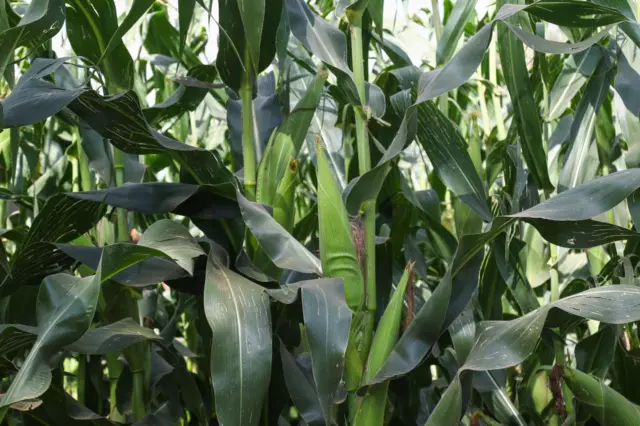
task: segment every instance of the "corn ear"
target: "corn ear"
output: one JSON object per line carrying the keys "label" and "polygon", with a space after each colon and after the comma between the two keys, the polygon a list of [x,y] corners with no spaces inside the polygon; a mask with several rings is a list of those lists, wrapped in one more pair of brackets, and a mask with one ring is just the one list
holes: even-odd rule
{"label": "corn ear", "polygon": [[328,75],[326,72],[319,72],[314,78],[310,85],[291,113],[276,131],[272,134],[259,166],[258,173],[258,185],[256,198],[258,202],[270,205],[274,205],[278,184],[283,178],[289,165],[289,159],[296,157],[308,132],[317,105],[323,91],[323,87]]}
{"label": "corn ear", "polygon": [[274,210],[273,213],[275,220],[288,231],[291,232],[293,228],[295,216],[294,201],[295,190],[297,181],[297,177],[298,161],[291,157],[283,178],[278,184],[275,199],[273,205]]}
{"label": "corn ear", "polygon": [[[405,269],[397,288],[394,293],[382,316],[372,342],[371,348],[362,380],[365,384],[371,381],[387,359],[398,339],[402,316],[404,297],[409,283],[413,278],[413,264],[411,263]],[[389,380],[371,386],[362,401],[356,415],[354,425],[359,426],[372,426],[384,424]]]}
{"label": "corn ear", "polygon": [[637,425],[640,417],[640,406],[632,403],[623,396],[599,380],[588,374],[567,367],[563,367],[563,379],[578,400],[585,405],[589,406],[591,415],[602,425],[630,426]]}
{"label": "corn ear", "polygon": [[345,298],[348,305],[353,311],[360,311],[364,298],[364,280],[352,238],[351,225],[341,196],[341,192],[330,168],[324,151],[319,142],[316,144],[317,162],[317,189],[319,228],[320,254],[322,266],[325,276],[333,278],[343,278],[344,282]]}

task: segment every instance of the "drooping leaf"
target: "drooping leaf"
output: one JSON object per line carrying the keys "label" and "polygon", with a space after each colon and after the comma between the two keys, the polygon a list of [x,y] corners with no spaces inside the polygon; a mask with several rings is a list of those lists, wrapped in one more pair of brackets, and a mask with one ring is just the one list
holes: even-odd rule
{"label": "drooping leaf", "polygon": [[82,336],[92,321],[98,301],[101,284],[120,270],[147,258],[162,253],[145,247],[123,244],[116,244],[108,247],[103,256],[96,275],[80,278],[65,274],[57,274],[46,277],[40,288],[37,305],[38,335],[32,348],[6,393],[0,399],[0,406],[6,406],[22,400],[36,398],[46,391],[52,379],[49,363],[50,358],[63,347],[72,343]]}
{"label": "drooping leaf", "polygon": [[62,0],[38,0],[30,3],[25,13],[17,24],[17,25],[3,30],[0,34],[0,51],[2,60],[0,60],[0,74],[4,75],[4,73],[8,65],[12,60],[14,51],[17,47],[24,46],[28,47],[32,49],[38,47],[58,33],[62,27],[65,21],[65,2]]}
{"label": "drooping leaf", "polygon": [[194,218],[208,219],[229,218],[239,217],[240,211],[236,201],[220,194],[219,187],[211,185],[198,185],[163,182],[151,182],[138,184],[127,184],[114,189],[67,193],[66,195],[74,199],[92,201],[143,213],[152,214],[173,213]]}
{"label": "drooping leaf", "polygon": [[269,382],[271,367],[272,345],[269,298],[264,289],[218,263],[210,256],[207,266],[204,295],[204,306],[206,317],[212,332],[211,371],[211,378],[215,396],[216,413],[221,423],[238,426],[258,424],[263,401]]}
{"label": "drooping leaf", "polygon": [[279,290],[274,290],[270,292],[273,297],[284,303],[291,303],[296,300],[299,289],[302,296],[302,300],[305,329],[311,353],[313,376],[324,419],[326,424],[332,424],[334,419],[332,406],[339,397],[338,388],[342,378],[345,356],[351,323],[351,310],[345,301],[343,283],[342,279],[334,278],[319,279],[299,282]]}
{"label": "drooping leaf", "polygon": [[323,274],[320,260],[283,228],[266,210],[261,204],[248,201],[239,191],[237,197],[244,221],[258,241],[262,249],[278,267],[307,273]]}
{"label": "drooping leaf", "polygon": [[189,70],[185,78],[178,81],[182,83],[174,93],[162,102],[144,110],[144,116],[149,123],[153,124],[163,120],[177,116],[185,112],[195,110],[204,99],[209,90],[205,87],[195,87],[195,85],[187,85],[194,80],[206,83],[212,83],[217,76],[217,71],[214,65],[197,65]]}
{"label": "drooping leaf", "polygon": [[[495,321],[481,323],[481,331],[466,362],[458,371],[455,382],[446,392],[427,424],[453,424],[459,421],[465,408],[460,401],[461,393],[459,377],[464,376],[465,371],[487,371],[507,368],[523,362],[533,351],[538,341],[548,315],[551,310],[556,308],[577,316],[613,324],[619,324],[636,321],[640,316],[640,310],[636,308],[640,300],[640,292],[635,286],[613,285],[588,290],[546,305],[526,315],[510,321]],[[457,405],[461,410],[450,410],[451,405],[443,405],[446,401]]]}
{"label": "drooping leaf", "polygon": [[126,318],[95,329],[88,330],[80,339],[68,346],[69,350],[83,354],[97,355],[120,351],[126,347],[138,342],[146,340],[162,340],[161,336],[157,335],[151,330],[141,326],[130,318]]}
{"label": "drooping leaf", "polygon": [[[640,172],[634,169],[609,174],[562,193],[528,209],[510,216],[495,218],[491,228],[482,234],[471,234],[463,236],[459,242],[457,250],[445,275],[429,299],[418,312],[415,318],[400,339],[386,362],[367,385],[372,385],[393,377],[406,374],[418,365],[430,350],[439,337],[462,311],[470,299],[478,284],[478,273],[480,265],[479,251],[504,231],[515,220],[543,219],[561,223],[569,221],[584,221],[596,216],[612,208],[632,193],[640,184]],[[603,238],[608,238],[609,230],[603,234]],[[541,309],[545,309],[552,305],[544,305]],[[569,238],[576,239],[575,234]],[[535,220],[531,222],[535,227]],[[582,232],[577,228],[577,233]]]}
{"label": "drooping leaf", "polygon": [[292,399],[301,417],[310,425],[321,424],[324,422],[324,417],[315,386],[312,374],[307,375],[298,361],[286,348],[281,341],[280,351],[287,388]]}

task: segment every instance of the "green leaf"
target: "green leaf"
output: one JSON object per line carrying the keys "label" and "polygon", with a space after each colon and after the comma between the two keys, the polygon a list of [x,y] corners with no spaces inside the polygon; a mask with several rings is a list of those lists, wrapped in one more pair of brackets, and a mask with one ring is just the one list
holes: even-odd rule
{"label": "green leaf", "polygon": [[305,330],[311,354],[313,375],[324,418],[327,425],[333,424],[334,418],[332,406],[338,397],[338,388],[342,378],[345,356],[351,323],[352,314],[345,301],[343,283],[342,279],[334,278],[326,278],[299,282],[280,289],[270,291],[271,296],[284,303],[291,303],[296,300],[299,289],[302,296],[302,301]]}
{"label": "green leaf", "polygon": [[[503,72],[509,92],[514,112],[514,119],[517,123],[517,127],[526,163],[538,187],[545,190],[551,190],[554,186],[550,183],[547,167],[546,154],[542,139],[542,131],[539,113],[533,95],[533,88],[528,74],[524,52],[522,44],[511,31],[503,26],[499,26],[497,31],[500,57]],[[504,5],[504,1],[497,4]]]}
{"label": "green leaf", "polygon": [[[634,169],[614,173],[604,176],[560,194],[517,214],[495,218],[490,229],[482,234],[471,234],[463,236],[460,240],[455,254],[446,273],[429,299],[418,312],[415,318],[400,339],[386,362],[371,381],[364,385],[372,385],[407,373],[417,366],[427,354],[440,336],[463,310],[477,287],[480,264],[479,252],[506,229],[515,220],[520,219],[535,224],[531,219],[544,219],[566,224],[567,221],[585,221],[611,209],[640,187],[640,169]],[[578,241],[577,234],[582,232],[579,228],[569,238]],[[601,238],[608,238],[609,227]],[[545,309],[550,305],[546,305],[539,309]]]}
{"label": "green leaf", "polygon": [[443,183],[464,202],[476,212],[486,223],[492,221],[492,216],[486,201],[487,196],[481,179],[478,174],[468,153],[466,143],[459,132],[442,112],[431,102],[424,102],[417,106],[418,131],[417,136],[420,143],[424,149]]}
{"label": "green leaf", "polygon": [[193,218],[208,219],[230,218],[239,217],[240,211],[236,201],[220,194],[219,187],[212,185],[198,185],[163,182],[152,182],[139,184],[126,184],[120,187],[106,190],[101,190],[67,193],[66,196],[74,199],[91,201],[95,203],[100,203],[148,214],[174,213]]}
{"label": "green leaf", "polygon": [[609,243],[615,241],[627,239],[639,238],[640,234],[634,231],[611,224],[594,220],[570,221],[555,222],[542,219],[528,219],[526,221],[535,227],[544,239],[553,244],[571,248],[580,249],[589,248]]}
{"label": "green leaf", "polygon": [[[510,321],[493,321],[481,323],[481,331],[466,362],[458,371],[457,377],[467,371],[486,371],[504,369],[521,363],[533,352],[550,311],[555,308],[580,317],[612,324],[621,324],[640,320],[640,309],[636,309],[640,302],[640,289],[634,286],[622,285],[613,285],[590,289],[546,305],[526,315]],[[453,385],[445,393],[439,405],[449,399],[460,399],[460,389]],[[462,415],[461,411],[453,412],[447,409],[449,421],[444,424],[457,423]],[[435,412],[445,410],[446,405],[436,408]]]}
{"label": "green leaf", "polygon": [[59,350],[79,339],[87,329],[92,321],[98,300],[101,284],[119,271],[151,256],[158,255],[158,251],[143,247],[126,244],[115,244],[108,247],[104,253],[96,275],[82,278],[64,274],[52,275],[44,279],[38,294],[37,305],[38,337],[8,390],[0,400],[0,408],[22,400],[36,398],[46,391],[52,379],[49,363],[50,358]]}
{"label": "green leaf", "polygon": [[375,374],[375,377],[368,383],[373,384],[380,383],[388,379],[405,374],[414,369],[431,349],[442,332],[447,329],[464,309],[472,294],[476,290],[481,257],[479,255],[466,262],[454,276],[451,269],[449,269],[423,307],[417,312],[416,316],[402,335],[384,364]]}
{"label": "green leaf", "polygon": [[314,78],[308,88],[300,99],[291,113],[277,129],[271,138],[259,166],[258,174],[257,201],[263,203],[272,205],[275,199],[277,185],[282,180],[289,165],[289,159],[296,157],[301,148],[307,134],[319,100],[322,95],[324,84],[328,76],[325,72],[320,72]]}
{"label": "green leaf", "polygon": [[271,368],[272,345],[269,298],[264,289],[223,266],[210,257],[207,264],[204,297],[204,305],[206,317],[212,332],[211,371],[211,378],[215,396],[216,415],[221,423],[232,426],[258,425],[263,402],[269,383]]}
{"label": "green leaf", "polygon": [[599,378],[604,379],[613,360],[616,346],[616,336],[613,327],[603,327],[600,331],[578,342],[575,349],[576,364],[578,369],[586,373],[592,374]]}
{"label": "green leaf", "polygon": [[[324,423],[324,416],[316,390],[314,381],[306,374],[303,367],[297,359],[286,349],[285,345],[281,341],[280,348],[280,352],[282,360],[284,375],[288,391],[291,398],[302,419],[309,424]],[[307,353],[302,355],[309,355]]]}
{"label": "green leaf", "polygon": [[[531,9],[535,4],[525,5],[505,4],[496,14],[495,18],[472,36],[451,60],[441,68],[423,74],[416,104],[430,100],[459,87],[467,81],[477,69],[490,43],[493,28],[499,22],[505,25],[518,38],[534,50],[549,53],[577,53],[587,49],[607,35],[610,28],[606,28],[595,35],[583,41],[576,43],[562,43],[549,41],[521,29],[515,25],[509,24],[506,20],[521,11]],[[570,8],[574,13],[581,8],[580,2],[570,2]],[[556,5],[560,5],[564,3],[551,3],[547,6],[553,9]],[[514,42],[513,46],[518,46]]]}
{"label": "green leaf", "polygon": [[181,57],[186,43],[187,36],[189,29],[194,13],[195,4],[196,0],[183,0],[178,3],[179,19],[179,29],[180,35],[179,44],[180,48],[179,53],[179,57]]}
{"label": "green leaf", "polygon": [[16,26],[9,28],[4,28],[0,35],[0,74],[4,75],[6,69],[8,65],[13,59],[14,50],[19,47],[25,46],[31,49],[38,47],[56,35],[62,27],[65,21],[65,0],[37,0],[30,3],[28,8]]}
{"label": "green leaf", "polygon": [[179,31],[170,23],[166,9],[162,8],[152,14],[148,24],[148,28],[146,36],[144,40],[144,46],[149,54],[161,54],[177,60],[188,69],[202,64],[195,52],[188,46],[181,45]]}
{"label": "green leaf", "polygon": [[160,121],[178,116],[188,111],[194,111],[201,103],[209,91],[208,87],[197,87],[199,83],[212,83],[217,76],[217,68],[213,65],[197,65],[189,70],[185,78],[177,79],[180,84],[174,93],[162,102],[151,107],[143,110],[144,115],[146,119],[150,124],[154,124]]}
{"label": "green leaf", "polygon": [[106,47],[103,52],[99,62],[101,62],[104,57],[108,55],[119,46],[122,38],[142,17],[154,3],[156,0],[134,0],[124,19],[117,29],[112,35]]}
{"label": "green leaf", "polygon": [[[162,257],[155,257],[143,260],[135,265],[120,272],[113,276],[111,279],[127,286],[142,287],[161,282],[165,282],[178,290],[199,294],[202,290],[201,286],[192,285],[192,289],[175,284],[175,280],[194,276],[196,273],[194,259],[205,254],[200,246],[183,225],[169,220],[161,220],[151,225],[142,235],[138,241],[138,245],[158,250]],[[56,244],[55,246],[71,257],[81,262],[90,269],[97,270],[104,249],[96,247],[86,247],[74,245]]]}
{"label": "green leaf", "polygon": [[[361,104],[353,75],[347,63],[347,45],[344,33],[337,28],[315,14],[303,0],[285,0],[289,16],[289,20],[292,34],[308,49],[321,60],[330,67],[331,71],[345,84],[343,85],[350,102],[355,105]],[[366,83],[366,94],[367,104],[375,117],[383,117],[386,107],[384,95],[380,88],[370,83]]]}
{"label": "green leaf", "polygon": [[586,3],[574,0],[565,1],[546,0],[534,3],[532,7],[528,8],[528,12],[537,17],[551,23],[562,26],[569,27],[586,28],[599,27],[623,21],[629,18],[633,19],[633,15],[629,16],[612,7],[608,7],[607,1],[598,1]]}
{"label": "green leaf", "polygon": [[[404,305],[405,293],[410,281],[414,279],[413,274],[413,265],[409,264],[405,269],[398,285],[384,311],[373,338],[362,380],[366,383],[373,379],[374,375],[382,366],[393,349],[398,339]],[[356,414],[355,424],[382,425],[384,421],[389,383],[387,381],[373,386],[364,397]]]}
{"label": "green leaf", "polygon": [[236,92],[239,90],[244,73],[248,71],[243,60],[245,48],[245,39],[244,30],[237,0],[218,0],[219,20],[220,34],[218,42],[218,54],[216,60],[216,65],[222,80],[226,85]]}
{"label": "green leaf", "polygon": [[206,254],[205,253],[195,239],[182,224],[167,219],[154,222],[139,238],[138,245],[155,249],[163,252],[168,257],[172,259],[192,276],[194,272],[193,258]]}
{"label": "green leaf", "polygon": [[559,118],[569,106],[571,101],[582,87],[589,79],[596,68],[602,56],[602,50],[597,45],[585,51],[571,56],[565,62],[561,72],[554,84],[549,94],[549,111],[547,119],[551,120]]}
{"label": "green leaf", "polygon": [[93,227],[105,212],[105,205],[79,200],[74,200],[61,194],[57,194],[49,199],[35,219],[26,237],[11,260],[11,277],[6,277],[0,285],[0,294],[9,295],[22,285],[37,285],[45,276],[62,271],[71,266],[72,260],[61,251],[56,248],[52,243],[67,242],[76,238]]}
{"label": "green leaf", "polygon": [[609,86],[613,78],[613,71],[607,61],[602,60],[595,73],[588,83],[577,107],[571,129],[569,151],[559,177],[559,192],[574,187],[589,180],[594,176],[599,165],[598,158],[591,155],[595,131],[597,113],[609,91]]}
{"label": "green leaf", "polygon": [[[222,79],[233,91],[238,92],[244,74],[251,71],[252,75],[257,75],[270,65],[276,53],[276,35],[280,20],[282,7],[282,0],[272,0],[267,8],[265,0],[218,0],[220,33],[218,54],[216,63]],[[252,67],[244,63],[244,54],[246,48],[248,52]]]}
{"label": "green leaf", "polygon": [[265,21],[266,12],[265,11],[266,7],[265,0],[237,0],[239,10],[245,37],[246,48],[250,53],[250,57],[253,63],[253,69],[259,69],[261,39],[264,24],[270,24]]}
{"label": "green leaf", "polygon": [[383,28],[384,6],[384,0],[368,0],[367,9],[376,27],[376,31],[378,36],[382,38],[384,27]]}
{"label": "green leaf", "polygon": [[587,405],[591,414],[600,424],[613,424],[623,426],[630,426],[636,423],[637,419],[640,414],[640,406],[632,403],[622,395],[601,381],[577,370],[564,366],[562,378],[574,394],[575,398],[582,404]]}
{"label": "green leaf", "polygon": [[444,28],[441,36],[438,42],[436,54],[436,63],[443,64],[450,60],[464,31],[464,27],[475,10],[476,0],[464,0],[456,2]]}
{"label": "green leaf", "polygon": [[70,351],[82,354],[99,355],[105,354],[111,352],[117,352],[135,343],[147,340],[152,341],[161,341],[162,337],[154,333],[153,330],[141,326],[131,318],[126,318],[104,326],[89,330],[78,340],[67,347]]}
{"label": "green leaf", "polygon": [[266,210],[261,204],[249,201],[238,191],[237,197],[244,221],[258,241],[262,249],[278,267],[297,271],[322,275],[322,267],[319,259],[311,253],[279,224]]}
{"label": "green leaf", "polygon": [[108,91],[113,94],[125,91],[131,88],[133,84],[133,62],[127,49],[121,40],[114,40],[112,50],[109,54],[103,55],[111,41],[118,28],[118,22],[116,8],[113,0],[68,0],[67,5],[67,34],[74,51],[77,55],[84,56],[94,63],[98,64],[106,79]]}

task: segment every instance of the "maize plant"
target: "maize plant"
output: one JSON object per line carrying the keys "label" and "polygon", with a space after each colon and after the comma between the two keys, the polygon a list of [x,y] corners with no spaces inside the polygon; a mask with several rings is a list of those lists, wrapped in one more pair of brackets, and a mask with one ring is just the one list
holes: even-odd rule
{"label": "maize plant", "polygon": [[500,0],[491,4],[465,0],[263,0],[1,0],[0,13],[0,425],[287,425],[368,426],[401,425],[635,426],[640,424],[640,276],[640,4],[630,0]]}

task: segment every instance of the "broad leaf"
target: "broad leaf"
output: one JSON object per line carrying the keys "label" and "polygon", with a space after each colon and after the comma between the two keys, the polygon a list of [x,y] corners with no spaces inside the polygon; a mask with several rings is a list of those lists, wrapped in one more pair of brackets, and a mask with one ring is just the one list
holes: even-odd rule
{"label": "broad leaf", "polygon": [[210,257],[207,266],[204,295],[204,306],[206,317],[212,332],[211,371],[211,378],[215,396],[216,414],[221,423],[233,426],[258,425],[263,402],[269,382],[271,367],[272,345],[269,298],[264,289],[220,264]]}
{"label": "broad leaf", "polygon": [[276,221],[261,204],[249,201],[238,191],[237,197],[244,221],[258,241],[262,249],[278,267],[297,271],[322,275],[322,267],[319,259],[311,253]]}

